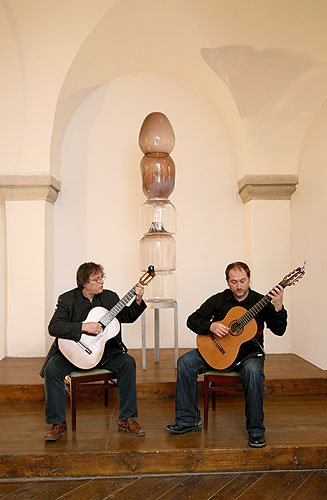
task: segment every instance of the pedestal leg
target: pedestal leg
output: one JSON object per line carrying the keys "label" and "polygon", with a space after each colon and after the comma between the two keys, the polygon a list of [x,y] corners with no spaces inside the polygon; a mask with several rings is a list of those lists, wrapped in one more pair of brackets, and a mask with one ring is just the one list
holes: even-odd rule
{"label": "pedestal leg", "polygon": [[144,312],[141,317],[142,337],[142,369],[146,369],[146,323],[145,312]]}
{"label": "pedestal leg", "polygon": [[178,353],[178,307],[177,302],[174,302],[174,339],[175,359],[175,368],[177,367]]}
{"label": "pedestal leg", "polygon": [[155,362],[159,362],[159,309],[154,309],[155,327]]}

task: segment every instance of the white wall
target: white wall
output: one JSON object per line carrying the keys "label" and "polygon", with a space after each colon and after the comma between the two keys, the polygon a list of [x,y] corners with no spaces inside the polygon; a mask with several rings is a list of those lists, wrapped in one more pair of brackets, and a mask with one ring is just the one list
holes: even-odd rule
{"label": "white wall", "polygon": [[5,204],[4,199],[0,195],[0,360],[6,355],[7,351],[7,305],[7,262],[6,241],[7,243],[6,234],[6,223]]}
{"label": "white wall", "polygon": [[[224,268],[231,260],[244,258],[243,205],[237,194],[233,151],[220,119],[207,100],[183,81],[165,75],[145,73],[118,78],[96,90],[83,102],[69,124],[62,153],[62,190],[55,206],[55,298],[60,293],[75,286],[74,277],[76,269],[81,262],[91,260],[104,264],[108,278],[105,286],[116,290],[122,297],[139,278],[139,241],[142,235],[139,229],[139,209],[144,201],[139,166],[143,154],[138,146],[138,134],[145,116],[152,111],[162,111],[169,119],[176,134],[176,145],[171,154],[176,164],[176,186],[171,198],[177,209],[177,273],[179,312],[180,346],[193,346],[195,341],[194,334],[186,329],[185,322],[188,315],[211,294],[225,286]],[[164,310],[161,346],[171,346],[173,341],[172,314]],[[124,327],[124,337],[129,347],[141,347],[140,323]],[[153,338],[149,312],[148,345],[152,346]]]}
{"label": "white wall", "polygon": [[307,259],[307,271],[298,287],[297,293],[292,295],[292,308],[294,312],[293,325],[293,352],[327,370],[327,339],[325,323],[326,308],[325,285],[327,278],[327,234],[326,211],[327,187],[327,147],[326,143],[327,131],[327,107],[326,102],[313,122],[306,136],[301,153],[299,174],[300,178],[300,184],[292,200],[292,259],[294,263]]}
{"label": "white wall", "polygon": [[74,0],[55,2],[47,0],[30,0],[26,1],[14,0],[5,0],[0,3],[0,43],[1,47],[0,58],[1,63],[0,122],[0,150],[1,154],[0,171],[7,172],[39,172],[50,171],[49,159],[54,117],[59,92],[68,69],[85,37],[117,0]]}
{"label": "white wall", "polygon": [[[250,266],[252,273],[251,287],[264,294],[268,293],[270,289],[281,281],[285,275],[292,271],[290,260],[290,202],[286,200],[253,200],[245,204],[246,260]],[[288,325],[285,334],[281,337],[274,335],[266,328],[265,332],[265,351],[271,353],[292,352],[292,320],[291,295],[294,291],[287,287],[284,292],[284,304],[288,312]]]}

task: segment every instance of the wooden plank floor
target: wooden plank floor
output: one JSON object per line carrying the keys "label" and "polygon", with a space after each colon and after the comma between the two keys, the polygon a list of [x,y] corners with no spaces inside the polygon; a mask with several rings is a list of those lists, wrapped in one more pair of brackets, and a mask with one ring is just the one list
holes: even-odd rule
{"label": "wooden plank floor", "polygon": [[69,426],[68,433],[57,442],[49,443],[44,442],[43,435],[47,428],[43,416],[43,404],[39,402],[23,402],[1,403],[0,423],[2,431],[0,450],[0,477],[72,476],[202,472],[327,468],[327,401],[325,397],[266,398],[265,406],[267,447],[260,449],[248,448],[247,436],[244,426],[244,407],[242,398],[228,398],[220,401],[215,412],[210,412],[208,431],[177,436],[169,434],[164,427],[174,421],[174,402],[170,400],[139,401],[140,420],[147,432],[145,437],[139,438],[117,430],[117,406],[113,403],[108,410],[93,403],[82,403],[78,410],[77,433],[72,433]]}
{"label": "wooden plank floor", "polygon": [[[37,374],[41,360],[26,360],[8,359],[0,361],[0,384],[3,395],[11,393],[11,389],[15,387],[14,396],[2,398],[0,418],[1,431],[0,456],[0,478],[5,479],[46,477],[50,478],[112,476],[133,475],[135,480],[143,480],[142,476],[150,474],[167,474],[174,477],[178,474],[201,474],[205,482],[206,473],[224,473],[229,479],[221,488],[233,487],[241,481],[236,473],[248,471],[260,471],[260,481],[266,481],[264,471],[300,471],[304,472],[303,488],[306,481],[327,476],[308,473],[306,469],[327,469],[327,422],[326,373],[293,355],[276,355],[267,359],[266,372],[267,381],[273,392],[265,398],[265,415],[267,446],[262,449],[248,448],[245,425],[243,396],[229,396],[218,398],[216,412],[209,411],[209,430],[178,436],[171,435],[163,428],[174,421],[174,399],[164,387],[176,376],[171,357],[163,355],[159,364],[154,365],[150,351],[147,371],[138,370],[138,392],[144,383],[139,400],[139,420],[147,431],[146,437],[138,438],[117,430],[117,398],[111,398],[109,408],[105,408],[99,397],[96,401],[86,399],[79,402],[77,414],[77,432],[72,434],[70,426],[70,414],[68,410],[68,433],[57,442],[45,443],[42,436],[48,427],[44,422],[44,401],[16,397],[26,391],[21,388],[42,386]],[[79,486],[87,488],[91,480],[86,479],[71,486],[72,490]],[[113,480],[107,484],[110,499],[112,484],[122,484]],[[220,498],[227,498],[218,489],[213,494]],[[183,498],[164,492],[167,498]],[[310,392],[304,386],[308,383],[302,381],[309,381]],[[179,476],[178,485],[182,484],[184,479]],[[127,482],[122,487],[122,491],[131,483]],[[1,485],[10,488],[7,483],[2,481]],[[32,480],[29,487],[34,488]],[[293,386],[293,395],[289,395]]]}
{"label": "wooden plank floor", "polygon": [[223,500],[327,500],[327,473],[324,469],[313,471],[299,471],[207,474],[145,476],[75,479],[58,480],[0,481],[0,497],[8,500],[28,498],[54,500],[60,499],[73,500],[105,499],[128,500],[132,498],[150,500],[184,500],[188,498],[200,500],[218,499]]}

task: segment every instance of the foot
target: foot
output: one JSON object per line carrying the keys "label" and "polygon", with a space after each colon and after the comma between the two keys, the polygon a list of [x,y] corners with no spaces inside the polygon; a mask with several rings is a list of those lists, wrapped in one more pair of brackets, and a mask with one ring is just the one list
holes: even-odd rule
{"label": "foot", "polygon": [[189,432],[199,432],[203,429],[202,428],[201,424],[200,424],[193,426],[179,425],[175,424],[171,424],[166,426],[166,430],[173,434],[183,434]]}
{"label": "foot", "polygon": [[266,441],[264,435],[260,436],[253,436],[249,435],[249,441],[248,443],[250,447],[261,448],[265,446],[266,445]]}
{"label": "foot", "polygon": [[66,422],[63,422],[59,424],[53,424],[48,432],[44,435],[44,439],[47,441],[57,441],[61,436],[67,432],[67,427]]}
{"label": "foot", "polygon": [[126,420],[119,420],[118,423],[118,428],[123,431],[128,432],[140,437],[140,436],[144,436],[146,433],[145,431],[140,425],[134,417],[131,417]]}

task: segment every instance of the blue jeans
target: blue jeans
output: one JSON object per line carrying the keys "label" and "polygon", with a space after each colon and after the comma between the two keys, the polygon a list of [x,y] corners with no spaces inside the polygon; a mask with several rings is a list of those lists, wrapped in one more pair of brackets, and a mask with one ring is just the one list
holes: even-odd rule
{"label": "blue jeans", "polygon": [[[201,419],[200,412],[198,408],[198,396],[197,381],[198,375],[212,369],[206,362],[197,349],[194,349],[181,356],[178,361],[177,372],[176,395],[175,405],[176,413],[176,425],[194,426],[201,423]],[[264,385],[264,359],[261,357],[254,357],[245,360],[238,366],[232,369],[239,371],[241,377],[245,399],[246,428],[250,436],[262,436],[265,432],[263,407]]]}
{"label": "blue jeans", "polygon": [[[78,369],[71,363],[58,351],[55,355],[50,358],[45,367],[44,372],[45,394],[45,409],[46,423],[51,424],[57,424],[66,421],[66,399],[64,383],[65,376],[74,370]],[[126,420],[130,417],[138,417],[137,404],[136,379],[136,367],[134,358],[125,353],[121,353],[108,360],[103,364],[99,363],[98,368],[104,368],[113,371],[117,377],[117,381],[119,404],[119,420]]]}

